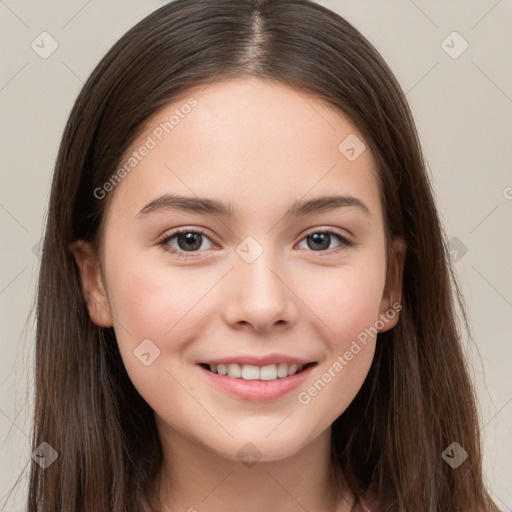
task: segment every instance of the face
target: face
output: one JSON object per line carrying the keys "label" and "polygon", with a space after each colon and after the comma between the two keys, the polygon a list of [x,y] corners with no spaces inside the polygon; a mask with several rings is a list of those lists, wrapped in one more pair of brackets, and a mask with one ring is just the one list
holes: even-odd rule
{"label": "face", "polygon": [[134,386],[154,411],[160,434],[180,436],[227,458],[236,459],[253,450],[261,460],[277,460],[294,454],[330,429],[332,423],[347,408],[363,384],[373,359],[376,340],[375,332],[392,328],[398,319],[404,247],[400,239],[395,242],[396,257],[387,266],[384,224],[374,163],[360,133],[341,113],[315,97],[283,85],[254,79],[242,79],[193,89],[153,117],[120,164],[119,182],[96,191],[99,200],[110,200],[104,219],[100,258],[87,243],[79,242],[72,247],[81,271],[91,319],[99,326],[113,326],[123,361]]}

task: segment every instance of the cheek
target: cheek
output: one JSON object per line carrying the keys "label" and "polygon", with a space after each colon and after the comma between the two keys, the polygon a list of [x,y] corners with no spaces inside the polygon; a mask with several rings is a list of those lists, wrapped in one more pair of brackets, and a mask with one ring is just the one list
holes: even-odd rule
{"label": "cheek", "polygon": [[[213,290],[220,277],[217,272],[201,272],[183,267],[172,268],[165,265],[147,265],[142,258],[133,257],[122,260],[112,255],[108,272],[109,299],[114,319],[114,326],[119,347],[125,366],[135,383],[141,371],[141,363],[135,356],[143,342],[161,356],[152,363],[151,368],[156,368],[165,363],[166,368],[172,363],[165,355],[179,356],[194,337],[198,335],[197,330],[209,292]],[[147,384],[151,385],[152,376]]]}
{"label": "cheek", "polygon": [[316,286],[305,286],[302,291],[305,302],[313,312],[312,318],[317,318],[319,329],[322,324],[321,331],[333,349],[344,352],[353,340],[361,333],[375,324],[378,319],[385,279],[384,272],[384,264],[380,269],[377,261],[374,265],[366,265],[341,267],[337,272],[328,271],[318,275],[310,282],[314,282]]}
{"label": "cheek", "polygon": [[134,386],[154,411],[166,411],[169,407],[169,396],[174,397],[174,401],[180,405],[180,418],[186,418],[188,414],[193,414],[193,404],[184,397],[182,388],[173,377],[176,373],[176,369],[169,357],[179,356],[191,334],[189,321],[191,311],[204,291],[187,285],[187,280],[178,271],[171,274],[177,278],[170,278],[169,269],[158,270],[127,261],[112,266],[109,284],[111,291],[110,303],[114,317],[114,326],[119,350],[126,370]]}
{"label": "cheek", "polygon": [[116,321],[124,326],[133,339],[143,336],[151,338],[162,339],[173,330],[181,327],[181,323],[186,323],[186,316],[211,285],[208,275],[199,280],[196,273],[185,267],[171,267],[163,263],[159,257],[155,258],[128,246],[122,250],[112,247],[110,260],[106,262],[108,266],[107,270],[110,305]]}
{"label": "cheek", "polygon": [[170,348],[164,346],[165,340],[178,340],[182,337],[176,334],[185,327],[187,313],[197,301],[201,290],[189,291],[195,287],[187,286],[183,273],[175,272],[171,279],[167,268],[160,269],[144,264],[142,258],[116,259],[114,254],[110,261],[110,266],[107,270],[109,277],[108,286],[110,303],[116,335],[121,353],[127,369],[137,368],[140,363],[134,357],[134,351],[145,340],[150,340],[162,353]]}
{"label": "cheek", "polygon": [[326,343],[328,355],[318,368],[315,378],[309,387],[301,388],[298,402],[323,425],[332,422],[345,411],[359,391],[367,375],[374,357],[376,338],[375,326],[379,316],[379,309],[385,280],[383,263],[380,267],[377,258],[371,265],[351,266],[342,267],[334,276],[332,272],[315,278],[315,286],[308,289],[305,302],[312,305],[313,314],[310,318],[316,318],[316,330],[321,332]]}
{"label": "cheek", "polygon": [[347,408],[357,395],[367,376],[374,357],[376,342],[376,333],[372,331],[374,313],[374,309],[363,304],[359,305],[350,300],[350,308],[340,311],[329,319],[331,328],[334,332],[329,331],[327,356],[316,369],[314,378],[306,386],[301,388],[297,397],[298,402],[312,422],[316,424],[316,428],[320,430],[335,421]]}

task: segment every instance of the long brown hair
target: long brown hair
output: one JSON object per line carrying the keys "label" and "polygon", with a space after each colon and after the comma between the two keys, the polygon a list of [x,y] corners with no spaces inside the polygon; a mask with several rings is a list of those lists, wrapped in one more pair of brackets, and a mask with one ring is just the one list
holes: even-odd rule
{"label": "long brown hair", "polygon": [[[64,131],[53,179],[38,287],[33,450],[46,442],[59,454],[57,460],[45,468],[31,460],[28,512],[133,512],[139,510],[141,494],[148,494],[163,458],[153,412],[134,387],[123,365],[113,329],[93,325],[83,296],[78,269],[68,246],[77,239],[96,241],[106,204],[92,193],[108,181],[147,120],[165,105],[183,95],[192,86],[247,76],[276,81],[314,94],[342,111],[361,132],[377,166],[388,241],[401,234],[407,243],[401,316],[396,327],[380,335],[371,369],[358,395],[332,426],[333,463],[340,466],[358,499],[372,492],[383,511],[417,512],[498,511],[483,484],[478,411],[465,357],[461,347],[456,305],[468,330],[464,303],[455,278],[414,123],[402,89],[376,49],[342,17],[309,0],[176,0],[155,11],[137,24],[114,45],[91,74],[76,101]],[[469,456],[457,469],[445,462],[442,453],[455,441]]]}

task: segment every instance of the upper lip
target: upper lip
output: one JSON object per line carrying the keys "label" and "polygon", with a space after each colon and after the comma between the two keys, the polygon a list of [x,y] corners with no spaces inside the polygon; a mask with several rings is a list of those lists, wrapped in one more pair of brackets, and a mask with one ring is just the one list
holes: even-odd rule
{"label": "upper lip", "polygon": [[314,362],[313,360],[282,354],[269,354],[264,356],[252,355],[245,355],[217,358],[200,361],[201,364],[225,364],[225,365],[238,363],[239,364],[245,364],[257,366],[264,366],[281,363],[292,364],[301,364],[303,365]]}

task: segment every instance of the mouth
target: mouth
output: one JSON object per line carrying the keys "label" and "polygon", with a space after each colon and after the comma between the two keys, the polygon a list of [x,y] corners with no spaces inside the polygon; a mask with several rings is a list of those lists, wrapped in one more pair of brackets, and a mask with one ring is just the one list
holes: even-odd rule
{"label": "mouth", "polygon": [[319,363],[302,361],[300,363],[294,362],[289,357],[289,362],[277,362],[273,364],[267,364],[271,361],[265,361],[263,366],[240,361],[236,363],[232,361],[200,363],[196,366],[205,379],[208,385],[221,392],[226,393],[238,399],[253,402],[265,402],[277,400],[281,398],[289,397],[292,391],[303,385],[312,374],[314,367]]}
{"label": "mouth", "polygon": [[288,378],[301,373],[305,371],[309,368],[316,365],[316,361],[303,364],[295,363],[288,363],[282,362],[280,363],[270,364],[262,366],[250,364],[235,363],[217,364],[199,363],[200,366],[211,373],[221,376],[248,381],[276,381]]}

